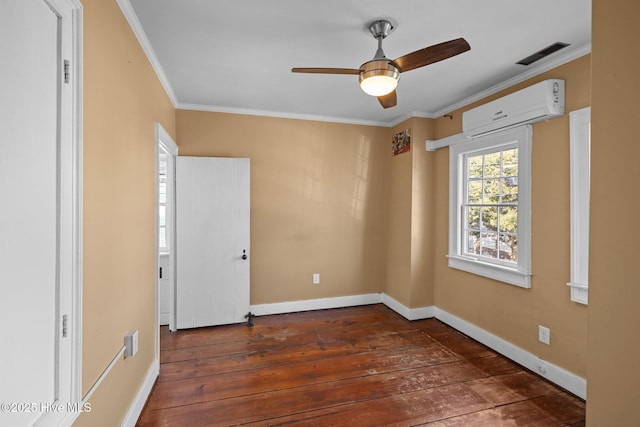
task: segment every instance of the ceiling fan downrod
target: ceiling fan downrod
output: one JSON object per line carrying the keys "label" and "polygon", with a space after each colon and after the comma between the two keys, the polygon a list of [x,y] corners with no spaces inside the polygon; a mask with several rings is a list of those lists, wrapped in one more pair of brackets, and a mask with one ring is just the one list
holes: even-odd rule
{"label": "ceiling fan downrod", "polygon": [[387,20],[377,20],[372,23],[369,27],[370,31],[373,36],[378,42],[378,47],[373,60],[387,59],[382,48],[382,40],[388,36],[390,32],[394,29],[393,25]]}

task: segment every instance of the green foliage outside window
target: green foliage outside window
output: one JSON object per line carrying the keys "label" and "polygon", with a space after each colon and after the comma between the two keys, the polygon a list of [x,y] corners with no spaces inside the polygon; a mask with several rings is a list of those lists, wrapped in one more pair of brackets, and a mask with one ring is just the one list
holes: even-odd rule
{"label": "green foliage outside window", "polygon": [[518,194],[518,148],[475,155],[467,155],[466,160],[466,202],[463,206],[466,220],[465,237],[467,243],[466,253],[490,257],[517,263]]}

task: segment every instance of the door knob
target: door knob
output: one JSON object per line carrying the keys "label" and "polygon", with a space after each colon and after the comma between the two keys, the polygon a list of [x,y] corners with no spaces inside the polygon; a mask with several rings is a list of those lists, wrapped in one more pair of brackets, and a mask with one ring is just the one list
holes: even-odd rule
{"label": "door knob", "polygon": [[243,249],[243,255],[241,256],[242,260],[246,260],[247,259],[246,250]]}

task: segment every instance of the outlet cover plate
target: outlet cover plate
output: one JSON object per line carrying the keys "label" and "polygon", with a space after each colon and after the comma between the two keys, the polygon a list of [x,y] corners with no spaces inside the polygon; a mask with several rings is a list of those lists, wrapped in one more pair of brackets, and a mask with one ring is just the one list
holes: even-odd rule
{"label": "outlet cover plate", "polygon": [[550,345],[550,329],[541,325],[539,325],[539,338],[538,336],[539,341],[547,345]]}

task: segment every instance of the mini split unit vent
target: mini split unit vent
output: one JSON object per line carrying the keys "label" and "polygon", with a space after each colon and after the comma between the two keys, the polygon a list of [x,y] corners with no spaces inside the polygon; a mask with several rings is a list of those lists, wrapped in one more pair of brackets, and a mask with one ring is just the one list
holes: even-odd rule
{"label": "mini split unit vent", "polygon": [[534,123],[563,115],[564,111],[565,81],[558,79],[551,79],[536,84],[463,113],[462,119],[463,123],[463,132],[469,137],[476,137],[524,124]]}

